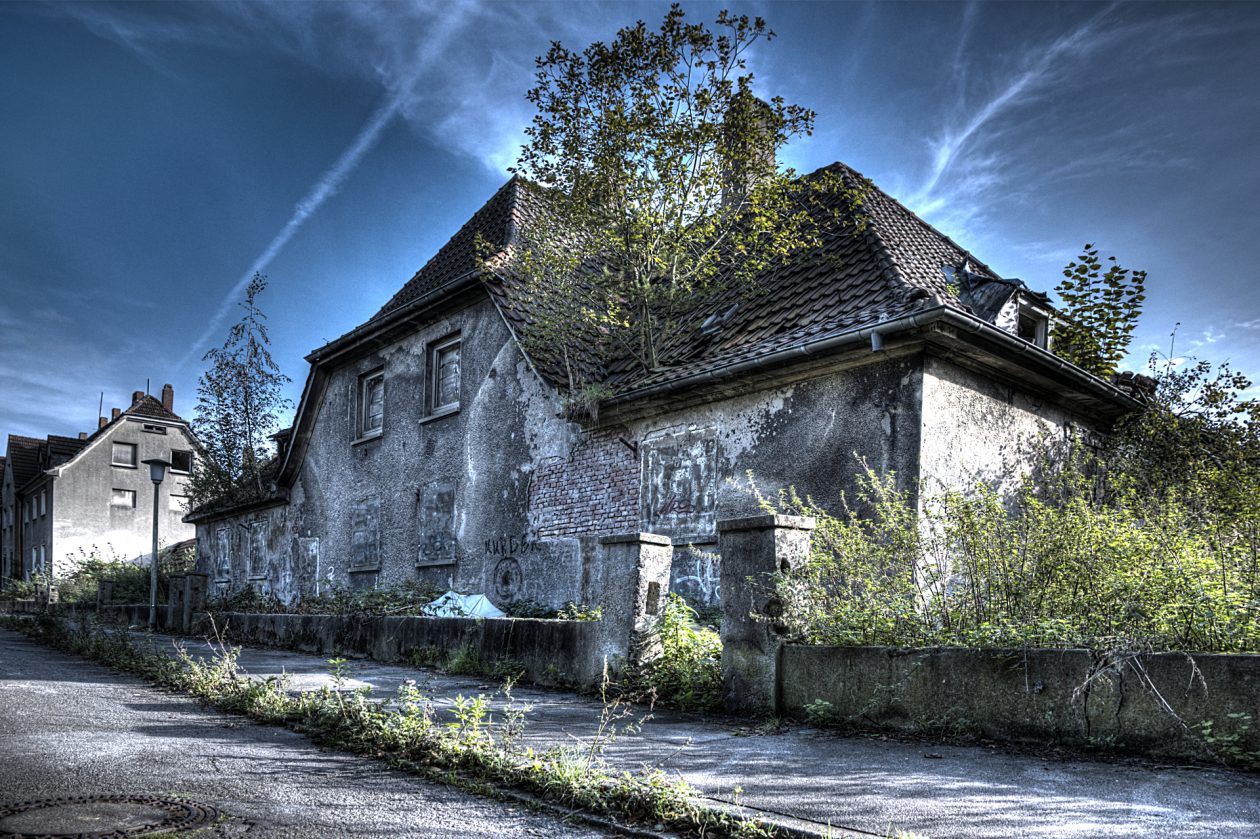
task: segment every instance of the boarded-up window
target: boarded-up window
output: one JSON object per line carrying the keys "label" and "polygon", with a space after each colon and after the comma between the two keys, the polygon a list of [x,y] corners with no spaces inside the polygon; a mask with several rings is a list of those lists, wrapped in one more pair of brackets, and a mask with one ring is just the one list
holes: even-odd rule
{"label": "boarded-up window", "polygon": [[378,496],[370,496],[355,503],[352,511],[351,530],[351,568],[374,568],[379,566],[379,514],[380,504]]}
{"label": "boarded-up window", "polygon": [[252,578],[265,576],[267,572],[267,558],[266,554],[267,538],[267,529],[265,521],[254,521],[249,524],[248,576]]}
{"label": "boarded-up window", "polygon": [[114,488],[111,492],[110,506],[130,509],[136,507],[136,492],[133,490]]}
{"label": "boarded-up window", "polygon": [[230,531],[225,527],[216,530],[215,560],[216,558],[216,580],[226,580],[231,578]]}
{"label": "boarded-up window", "polygon": [[137,463],[136,458],[136,446],[133,444],[116,442],[112,444],[112,465],[135,468]]}
{"label": "boarded-up window", "polygon": [[431,388],[430,407],[433,412],[453,410],[459,408],[460,392],[460,342],[457,337],[445,340],[432,347],[430,364]]}
{"label": "boarded-up window", "polygon": [[454,480],[443,480],[426,485],[421,492],[418,515],[419,547],[418,564],[442,564],[455,562],[455,532],[454,519],[456,488]]}
{"label": "boarded-up window", "polygon": [[708,541],[716,531],[717,463],[717,442],[712,428],[676,431],[643,443],[642,523],[646,531],[697,541]]}

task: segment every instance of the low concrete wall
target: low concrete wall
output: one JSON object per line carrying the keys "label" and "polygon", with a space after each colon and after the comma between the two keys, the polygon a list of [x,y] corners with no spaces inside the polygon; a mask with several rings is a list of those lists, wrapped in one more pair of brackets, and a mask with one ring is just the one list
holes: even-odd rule
{"label": "low concrete wall", "polygon": [[[467,648],[488,664],[507,658],[525,670],[527,679],[538,684],[587,686],[599,683],[604,661],[595,659],[601,640],[602,622],[507,618],[487,619],[412,616],[364,618],[330,615],[215,613],[214,625],[229,641],[286,648],[326,656],[368,657],[383,662],[433,661]],[[204,635],[212,631],[208,616],[202,613],[193,630]]]}
{"label": "low concrete wall", "polygon": [[[814,705],[814,712],[824,711],[838,723],[898,729],[977,734],[995,739],[1109,748],[1173,757],[1236,756],[1239,752],[1260,755],[1260,655],[1158,653],[1122,657],[1112,661],[1090,651],[1067,649],[989,650],[944,649],[907,650],[879,647],[827,647],[788,645],[781,649],[777,679],[781,711],[799,717],[809,716],[805,708],[822,699],[830,708]],[[1204,740],[1197,727],[1210,720],[1214,737],[1238,735],[1232,746],[1222,740]],[[1229,714],[1249,714],[1251,719],[1231,718]]]}

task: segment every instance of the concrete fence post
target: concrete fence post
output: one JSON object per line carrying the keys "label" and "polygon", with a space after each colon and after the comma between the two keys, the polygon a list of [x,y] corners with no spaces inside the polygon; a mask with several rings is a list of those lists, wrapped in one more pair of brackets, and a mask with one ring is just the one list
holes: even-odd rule
{"label": "concrete fence post", "polygon": [[96,603],[98,612],[102,606],[107,606],[112,605],[114,581],[106,579],[100,579],[98,582],[98,589]]}
{"label": "concrete fence post", "polygon": [[753,517],[720,521],[717,525],[721,558],[721,601],[723,612],[721,630],[725,706],[732,712],[754,714],[779,713],[781,692],[778,683],[778,664],[783,627],[774,621],[782,608],[774,594],[773,577],[775,573],[790,570],[807,559],[814,518],[768,514]]}
{"label": "concrete fence post", "polygon": [[165,628],[169,631],[182,631],[183,602],[185,591],[185,575],[171,575],[168,579],[168,585]]}
{"label": "concrete fence post", "polygon": [[182,613],[178,618],[181,631],[185,634],[191,634],[194,630],[196,614],[204,610],[206,601],[209,575],[200,573],[189,573],[184,576],[184,588],[181,605]]}
{"label": "concrete fence post", "polygon": [[604,582],[601,603],[601,641],[598,659],[601,667],[605,660],[614,668],[621,662],[637,665],[660,654],[649,642],[656,623],[663,608],[668,591],[673,552],[672,541],[669,537],[647,533],[631,533],[601,537],[600,544],[603,555]]}

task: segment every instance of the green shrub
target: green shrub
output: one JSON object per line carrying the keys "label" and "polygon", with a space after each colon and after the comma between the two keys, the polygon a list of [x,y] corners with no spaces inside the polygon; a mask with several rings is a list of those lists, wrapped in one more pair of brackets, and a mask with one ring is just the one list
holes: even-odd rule
{"label": "green shrub", "polygon": [[1078,646],[1105,648],[1248,651],[1260,648],[1260,521],[1203,508],[1173,490],[1152,498],[1114,485],[1105,495],[1079,462],[1027,479],[1008,497],[981,483],[967,493],[945,492],[915,504],[911,494],[896,487],[894,475],[880,476],[868,468],[860,478],[854,506],[845,501],[838,516],[788,490],[768,508],[818,519],[809,561],[775,581],[784,614],[775,618],[796,638],[810,643],[847,645]]}
{"label": "green shrub", "polygon": [[697,612],[679,595],[670,593],[655,632],[661,648],[659,657],[647,663],[637,672],[629,674],[625,680],[628,693],[636,699],[655,701],[686,710],[708,710],[718,707],[722,699],[721,640],[715,629],[697,624]]}
{"label": "green shrub", "polygon": [[[116,603],[147,603],[150,598],[150,568],[147,562],[137,562],[117,555],[109,544],[104,551],[95,545],[90,552],[80,549],[77,554],[67,555],[65,565],[70,569],[55,580],[61,602],[70,603],[95,602],[101,579],[113,581],[112,601]],[[177,551],[164,549],[159,552],[158,575],[158,597],[164,603],[170,576],[190,572],[196,559],[192,549]]]}

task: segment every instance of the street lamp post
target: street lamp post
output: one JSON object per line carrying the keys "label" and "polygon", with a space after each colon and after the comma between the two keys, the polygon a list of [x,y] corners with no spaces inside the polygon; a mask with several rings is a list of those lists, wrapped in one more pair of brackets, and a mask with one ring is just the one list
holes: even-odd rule
{"label": "street lamp post", "polygon": [[152,537],[152,553],[150,581],[150,598],[148,624],[149,631],[153,631],[156,627],[156,612],[158,569],[159,531],[159,510],[160,486],[165,476],[165,471],[172,464],[160,457],[143,461],[150,469],[150,477],[154,485],[153,502]]}

